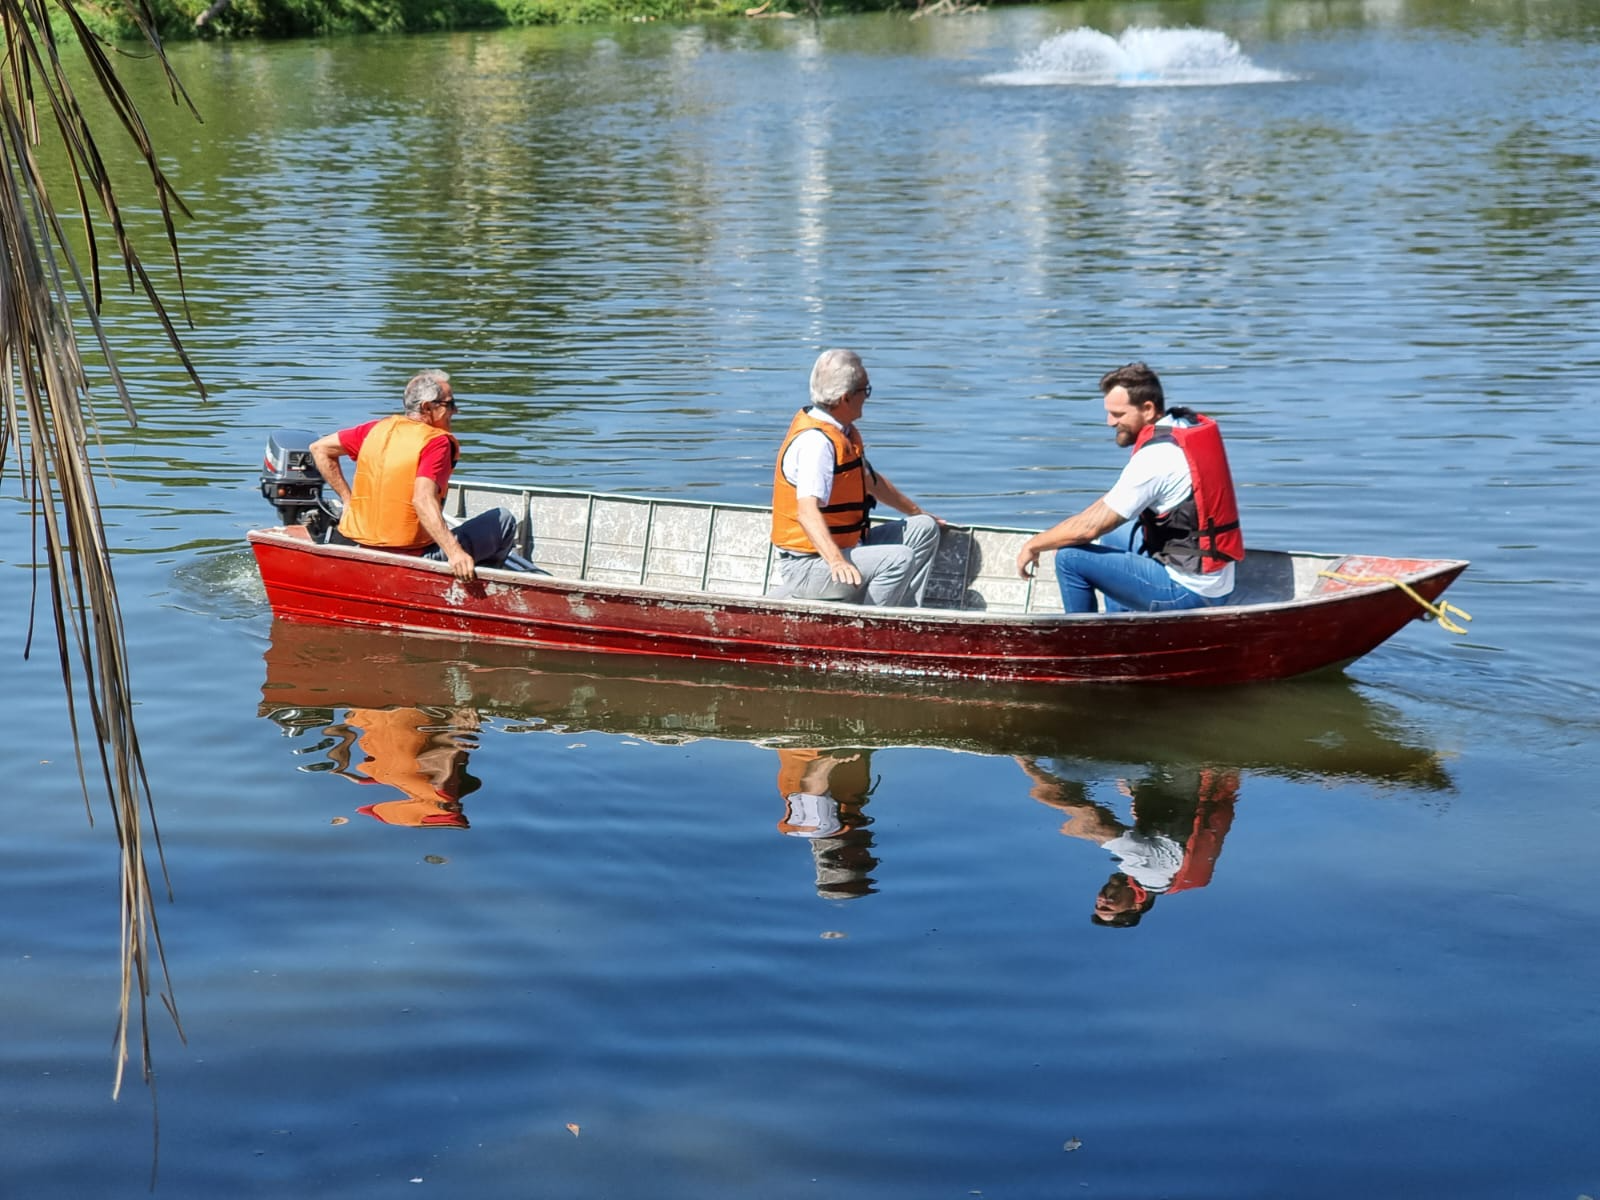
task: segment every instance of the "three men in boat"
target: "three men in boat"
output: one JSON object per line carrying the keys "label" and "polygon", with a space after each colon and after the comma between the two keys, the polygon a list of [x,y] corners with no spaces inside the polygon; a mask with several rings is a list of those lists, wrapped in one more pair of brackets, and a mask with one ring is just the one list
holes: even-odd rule
{"label": "three men in boat", "polygon": [[[459,457],[459,444],[450,429],[457,408],[448,374],[432,369],[413,376],[403,392],[403,412],[324,436],[311,444],[310,451],[319,472],[345,505],[335,541],[447,562],[457,579],[472,580],[477,565],[501,566],[515,546],[517,520],[503,507],[486,511],[451,529],[444,519],[442,505],[451,473]],[[357,464],[353,484],[346,481],[340,459],[349,456]]]}
{"label": "three men in boat", "polygon": [[[872,391],[868,373],[855,351],[830,348],[817,358],[810,376],[810,404],[793,417],[778,454],[774,473],[771,540],[776,547],[784,594],[795,598],[841,600],[881,606],[921,605],[939,541],[941,524],[870,465],[856,424]],[[906,519],[871,525],[870,508],[880,501],[907,515]]]}
{"label": "three men in boat", "polygon": [[[1133,453],[1114,486],[1086,509],[1027,540],[1017,557],[1017,570],[1024,578],[1034,573],[1041,551],[1056,549],[1055,567],[1066,612],[1096,612],[1098,591],[1107,611],[1162,612],[1225,604],[1234,589],[1234,564],[1245,555],[1235,494],[1220,433],[1213,420],[1184,408],[1166,409],[1163,387],[1155,372],[1143,363],[1132,363],[1105,373],[1100,382],[1107,419],[1119,446],[1133,447]],[[1095,541],[1118,530],[1108,545]]]}

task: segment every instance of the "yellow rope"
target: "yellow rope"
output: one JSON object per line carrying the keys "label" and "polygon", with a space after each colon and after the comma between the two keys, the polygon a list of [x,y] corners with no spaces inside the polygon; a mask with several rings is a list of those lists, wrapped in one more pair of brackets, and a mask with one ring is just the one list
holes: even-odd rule
{"label": "yellow rope", "polygon": [[1383,583],[1392,584],[1407,594],[1440,623],[1441,628],[1456,634],[1464,634],[1468,632],[1464,626],[1451,619],[1452,615],[1468,622],[1472,620],[1471,615],[1462,609],[1442,600],[1436,604],[1429,601],[1408,584],[1394,576],[1353,576],[1331,571],[1324,570],[1317,572],[1320,576],[1352,584],[1368,584]]}

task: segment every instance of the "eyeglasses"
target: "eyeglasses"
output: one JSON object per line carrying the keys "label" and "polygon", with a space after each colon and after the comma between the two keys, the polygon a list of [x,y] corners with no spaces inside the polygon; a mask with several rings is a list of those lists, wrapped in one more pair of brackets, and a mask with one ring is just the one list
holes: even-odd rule
{"label": "eyeglasses", "polygon": [[872,388],[870,383],[863,387],[855,390],[862,395],[863,399],[870,399],[872,392]]}
{"label": "eyeglasses", "polygon": [[448,400],[434,402],[437,406],[442,407],[452,413],[458,411],[458,404],[453,398]]}

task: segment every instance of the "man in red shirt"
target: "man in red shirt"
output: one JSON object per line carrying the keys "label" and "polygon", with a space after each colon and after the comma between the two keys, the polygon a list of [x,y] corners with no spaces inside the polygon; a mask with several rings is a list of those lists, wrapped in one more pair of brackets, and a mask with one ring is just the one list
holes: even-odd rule
{"label": "man in red shirt", "polygon": [[[447,562],[458,579],[472,580],[477,565],[500,566],[515,547],[517,520],[503,507],[486,511],[451,529],[444,520],[442,504],[460,448],[450,429],[457,406],[447,373],[426,370],[413,377],[405,387],[403,412],[319,438],[309,448],[322,477],[345,504],[335,541]],[[339,459],[349,457],[356,461],[354,484],[347,483]]]}

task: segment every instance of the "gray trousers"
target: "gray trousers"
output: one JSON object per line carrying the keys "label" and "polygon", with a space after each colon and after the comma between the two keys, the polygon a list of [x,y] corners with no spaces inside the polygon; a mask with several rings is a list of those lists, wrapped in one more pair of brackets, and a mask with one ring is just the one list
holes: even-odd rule
{"label": "gray trousers", "polygon": [[864,582],[856,589],[832,580],[827,563],[820,557],[778,557],[784,595],[804,599],[839,600],[881,606],[921,606],[940,538],[940,527],[931,516],[921,515],[875,525],[855,547],[844,551],[845,557],[858,569]]}

